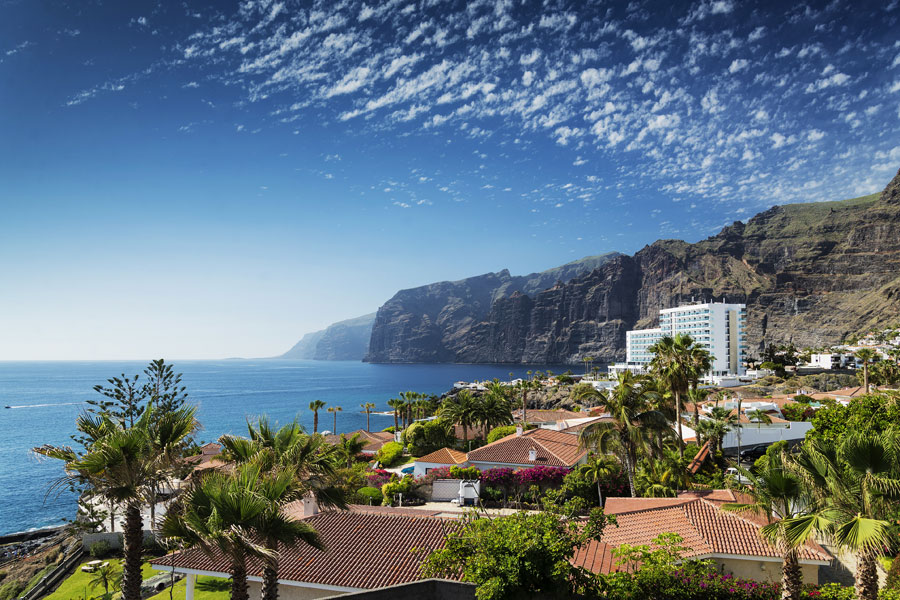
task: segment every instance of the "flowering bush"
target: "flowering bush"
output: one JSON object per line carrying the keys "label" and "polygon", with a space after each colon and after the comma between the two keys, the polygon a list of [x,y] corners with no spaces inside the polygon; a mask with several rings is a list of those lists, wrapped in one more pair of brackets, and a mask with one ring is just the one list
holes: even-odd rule
{"label": "flowering bush", "polygon": [[475,480],[480,478],[481,471],[476,467],[472,466],[463,468],[456,465],[450,466],[450,476],[456,479]]}
{"label": "flowering bush", "polygon": [[481,480],[485,485],[507,490],[513,486],[515,482],[515,473],[513,469],[509,468],[495,468],[486,470],[481,473]]}
{"label": "flowering bush", "polygon": [[378,488],[380,489],[383,484],[391,480],[392,473],[383,469],[376,469],[369,472],[365,475],[368,486]]}
{"label": "flowering bush", "polygon": [[562,483],[564,477],[571,471],[566,467],[553,467],[540,465],[535,467],[520,470],[515,473],[515,481],[517,485],[528,488],[534,484],[541,487],[558,486]]}

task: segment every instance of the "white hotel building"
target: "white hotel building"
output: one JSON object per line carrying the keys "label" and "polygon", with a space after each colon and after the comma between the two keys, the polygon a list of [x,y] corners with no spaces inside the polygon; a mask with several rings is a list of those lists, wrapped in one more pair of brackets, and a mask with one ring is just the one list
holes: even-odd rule
{"label": "white hotel building", "polygon": [[707,303],[697,303],[661,310],[659,314],[659,328],[627,331],[626,336],[626,361],[609,367],[611,375],[624,370],[644,373],[653,357],[648,348],[665,336],[673,336],[679,333],[688,334],[700,346],[707,350],[713,358],[710,376],[717,377],[741,376],[745,374],[743,360],[746,352],[745,335],[746,304]]}

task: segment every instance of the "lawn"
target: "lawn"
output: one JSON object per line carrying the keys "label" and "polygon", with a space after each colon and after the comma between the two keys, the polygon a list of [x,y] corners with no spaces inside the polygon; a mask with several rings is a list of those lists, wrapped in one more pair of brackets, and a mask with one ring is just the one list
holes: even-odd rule
{"label": "lawn", "polygon": [[[81,565],[79,565],[73,574],[66,578],[54,592],[43,599],[46,600],[76,600],[85,598],[89,599],[95,597],[99,598],[103,593],[102,588],[97,588],[91,589],[90,582],[93,574],[81,571]],[[150,567],[149,563],[144,563],[142,567],[142,574],[145,579],[160,572]],[[114,558],[106,559],[111,565],[120,566],[122,560]],[[92,559],[88,558],[85,562]]]}
{"label": "lawn", "polygon": [[[194,597],[195,600],[228,600],[230,597],[230,582],[228,579],[205,576],[198,576],[195,586]],[[184,600],[186,595],[186,579],[183,579],[175,584],[172,597],[175,600]],[[148,600],[169,600],[169,590],[167,589],[158,594],[149,598]]]}

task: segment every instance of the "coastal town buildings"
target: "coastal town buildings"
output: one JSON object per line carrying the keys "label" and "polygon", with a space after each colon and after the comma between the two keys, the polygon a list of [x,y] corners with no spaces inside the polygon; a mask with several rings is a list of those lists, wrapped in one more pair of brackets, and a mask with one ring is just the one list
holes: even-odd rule
{"label": "coastal town buildings", "polygon": [[626,361],[609,366],[609,373],[614,376],[618,373],[627,370],[639,374],[646,372],[653,358],[650,348],[664,337],[679,334],[689,334],[697,345],[708,351],[713,358],[709,376],[713,378],[739,377],[745,374],[744,360],[746,353],[745,335],[746,305],[709,302],[685,304],[674,308],[662,309],[659,313],[659,327],[649,329],[626,331]]}

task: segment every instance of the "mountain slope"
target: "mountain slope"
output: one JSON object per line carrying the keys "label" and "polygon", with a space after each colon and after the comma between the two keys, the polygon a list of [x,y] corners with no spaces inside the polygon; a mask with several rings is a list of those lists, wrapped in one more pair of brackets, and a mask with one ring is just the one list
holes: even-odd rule
{"label": "mountain slope", "polygon": [[656,324],[658,310],[695,298],[748,304],[748,343],[752,355],[766,342],[792,342],[799,346],[836,343],[847,335],[895,318],[900,314],[900,172],[882,193],[845,201],[776,206],[753,217],[745,224],[738,221],[715,236],[694,244],[676,240],[660,240],[631,256],[613,255],[596,268],[536,293],[512,285],[502,294],[493,293],[509,276],[506,272],[399,292],[378,311],[366,360],[378,362],[494,362],[549,364],[575,362],[588,355],[602,362],[623,358],[625,330]]}

